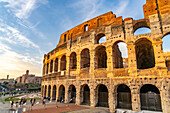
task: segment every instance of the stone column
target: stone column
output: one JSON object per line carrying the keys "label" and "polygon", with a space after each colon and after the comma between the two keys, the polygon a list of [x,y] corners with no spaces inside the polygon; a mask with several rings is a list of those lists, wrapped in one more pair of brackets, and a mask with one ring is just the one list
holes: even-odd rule
{"label": "stone column", "polygon": [[80,99],[80,87],[76,87],[76,105],[80,105],[81,104]]}
{"label": "stone column", "polygon": [[69,100],[68,95],[69,97],[68,92],[68,87],[66,87],[65,90],[65,103],[69,103]]}
{"label": "stone column", "polygon": [[67,77],[70,76],[70,54],[67,54],[66,57],[66,75]]}
{"label": "stone column", "polygon": [[58,59],[58,71],[62,70],[60,69],[61,63],[61,55]]}
{"label": "stone column", "polygon": [[91,49],[90,52],[90,72],[89,70],[91,77],[94,77],[94,71],[96,66],[96,62],[95,55],[96,51],[93,49]]}
{"label": "stone column", "polygon": [[170,93],[169,92],[170,86],[170,82],[169,85],[165,79],[162,84],[162,89],[161,87],[162,90],[160,92],[161,104],[162,108],[162,112],[165,113],[169,113],[170,109],[170,100],[169,102],[170,98]]}
{"label": "stone column", "polygon": [[53,66],[52,73],[56,72],[55,71],[55,59],[53,59]]}
{"label": "stone column", "polygon": [[96,105],[95,99],[96,101],[95,96],[95,90],[92,88],[90,88],[90,105],[91,107],[95,107]]}
{"label": "stone column", "polygon": [[50,97],[51,97],[50,99],[52,102],[53,96],[53,86],[51,84],[51,88]]}
{"label": "stone column", "polygon": [[48,97],[48,91],[49,85],[47,85],[46,93],[46,97]]}
{"label": "stone column", "polygon": [[136,57],[135,46],[132,42],[128,42],[127,44],[128,52],[128,68],[129,68],[128,72],[130,76],[137,76],[137,62]]}
{"label": "stone column", "polygon": [[155,40],[152,44],[154,50],[155,60],[155,66],[158,67],[165,67],[166,69],[165,60],[163,56],[162,44],[164,42],[160,40],[158,41]]}
{"label": "stone column", "polygon": [[77,68],[76,72],[77,70],[77,75],[81,74],[80,73],[81,65],[81,56],[80,52],[77,52]]}
{"label": "stone column", "polygon": [[[140,92],[139,91],[141,90],[136,87],[138,86],[133,85],[131,89],[131,96],[132,106],[132,110],[135,111],[141,111],[141,107],[140,109],[141,106],[140,101]],[[136,85],[137,85],[137,84],[136,83]]]}
{"label": "stone column", "polygon": [[59,93],[58,95],[59,91],[59,88],[56,84],[56,102],[59,98],[58,97]]}
{"label": "stone column", "polygon": [[[112,45],[110,45],[106,47],[107,59],[107,76],[110,77],[113,75],[113,56]],[[108,56],[109,56],[109,57],[108,58]]]}

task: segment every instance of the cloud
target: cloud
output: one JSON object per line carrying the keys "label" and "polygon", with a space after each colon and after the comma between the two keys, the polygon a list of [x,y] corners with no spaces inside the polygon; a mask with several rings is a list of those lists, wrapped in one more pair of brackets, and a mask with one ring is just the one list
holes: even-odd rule
{"label": "cloud", "polygon": [[3,40],[8,42],[12,44],[19,44],[24,47],[28,47],[26,48],[30,47],[39,48],[39,46],[34,43],[25,36],[19,31],[15,28],[8,25],[2,24],[0,26],[0,32],[4,33],[3,34],[3,36],[0,36],[0,40]]}
{"label": "cloud", "polygon": [[0,63],[1,77],[5,77],[8,74],[14,76],[12,77],[16,77],[22,74],[23,74],[24,71],[28,69],[32,71],[31,72],[36,74],[37,75],[41,75],[41,70],[40,70],[42,66],[41,65],[42,58],[38,57],[34,58],[30,57],[29,54],[24,54],[26,55],[20,54],[18,53],[13,51],[8,45],[0,43]]}
{"label": "cloud", "polygon": [[7,7],[11,8],[11,10],[15,15],[17,17],[21,19],[25,19],[29,17],[30,16],[32,11],[40,6],[40,4],[45,4],[49,2],[46,0],[0,0],[0,2],[4,2],[9,4],[5,5]]}

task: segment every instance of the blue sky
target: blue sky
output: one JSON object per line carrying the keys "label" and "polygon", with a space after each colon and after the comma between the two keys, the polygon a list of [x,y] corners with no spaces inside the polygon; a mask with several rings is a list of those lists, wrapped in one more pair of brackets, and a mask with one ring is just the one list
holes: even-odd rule
{"label": "blue sky", "polygon": [[61,34],[66,31],[75,26],[87,20],[105,13],[111,11],[117,16],[123,16],[123,18],[132,17],[135,19],[139,19],[143,18],[143,11],[142,7],[146,0],[0,0],[0,78],[4,78],[8,73],[12,77],[16,77],[22,75],[28,68],[30,71],[30,73],[33,73],[39,76],[41,76],[42,67],[43,59],[44,54],[50,51],[55,48],[58,43]]}

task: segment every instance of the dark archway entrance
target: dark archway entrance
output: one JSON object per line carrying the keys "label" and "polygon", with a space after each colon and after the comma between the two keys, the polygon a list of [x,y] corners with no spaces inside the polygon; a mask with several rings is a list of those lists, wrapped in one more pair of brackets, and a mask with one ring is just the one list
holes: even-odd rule
{"label": "dark archway entrance", "polygon": [[56,100],[56,85],[53,86],[53,91],[52,100]]}
{"label": "dark archway entrance", "polygon": [[97,64],[97,68],[107,68],[107,57],[106,48],[104,46],[100,46],[96,48],[96,54]]}
{"label": "dark archway entrance", "polygon": [[141,108],[143,110],[159,111],[162,111],[161,104],[160,92],[159,91],[157,87],[153,85],[149,84],[145,84],[147,85],[142,86],[140,90],[140,94]]}
{"label": "dark archway entrance", "polygon": [[64,54],[61,59],[60,67],[61,65],[60,69],[61,71],[66,70],[66,56]]}
{"label": "dark archway entrance", "polygon": [[49,85],[48,88],[48,97],[52,96],[50,95],[51,93],[51,85]]}
{"label": "dark archway entrance", "polygon": [[59,91],[58,96],[59,94],[58,98],[60,101],[64,99],[65,99],[65,88],[62,84],[59,88]]}
{"label": "dark archway entrance", "polygon": [[126,109],[132,109],[131,98],[131,92],[129,87],[123,84],[122,84],[118,86],[117,91],[117,108]]}
{"label": "dark archway entrance", "polygon": [[101,84],[98,89],[98,101],[97,106],[105,107],[109,107],[108,104],[108,90],[106,86]]}
{"label": "dark archway entrance", "polygon": [[70,59],[70,69],[76,69],[77,67],[77,56],[75,52],[73,52],[72,54],[71,52]]}
{"label": "dark archway entrance", "polygon": [[141,38],[143,39],[139,39],[135,44],[136,57],[137,61],[137,68],[140,69],[144,69],[151,68],[155,66],[155,61],[154,52],[152,44],[153,43],[145,38]]}
{"label": "dark archway entrance", "polygon": [[81,104],[86,105],[90,105],[90,90],[88,86],[89,85],[83,85],[81,89],[81,98],[82,96]]}
{"label": "dark archway entrance", "polygon": [[71,103],[75,103],[76,101],[76,89],[74,85],[70,85],[69,90],[69,102]]}
{"label": "dark archway entrance", "polygon": [[90,66],[90,56],[89,49],[84,49],[83,51],[82,49],[81,56],[81,68],[91,67]]}
{"label": "dark archway entrance", "polygon": [[45,85],[44,93],[43,97],[46,97],[47,90],[47,86]]}

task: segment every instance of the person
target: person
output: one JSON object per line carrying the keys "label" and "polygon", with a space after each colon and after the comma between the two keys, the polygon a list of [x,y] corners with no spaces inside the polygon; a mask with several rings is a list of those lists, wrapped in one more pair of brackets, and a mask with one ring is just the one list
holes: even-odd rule
{"label": "person", "polygon": [[32,103],[32,98],[30,101],[31,105]]}
{"label": "person", "polygon": [[33,103],[37,102],[36,101],[35,97]]}
{"label": "person", "polygon": [[12,100],[11,104],[11,108],[13,108],[14,101]]}
{"label": "person", "polygon": [[60,97],[60,104],[62,101],[62,97]]}

